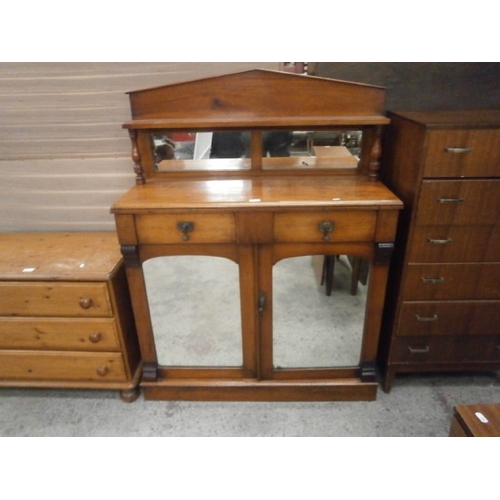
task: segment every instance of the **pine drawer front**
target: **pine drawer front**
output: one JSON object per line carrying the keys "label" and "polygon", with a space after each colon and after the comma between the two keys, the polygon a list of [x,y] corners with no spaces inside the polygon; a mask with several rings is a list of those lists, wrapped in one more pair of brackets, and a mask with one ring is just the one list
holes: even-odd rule
{"label": "pine drawer front", "polygon": [[393,363],[414,363],[424,367],[426,363],[450,363],[473,362],[500,362],[500,335],[495,336],[460,336],[428,337],[424,336],[416,337],[399,337],[394,339],[393,344]]}
{"label": "pine drawer front", "polygon": [[458,262],[500,262],[500,224],[492,225],[479,225],[459,226],[450,225],[446,226],[424,226],[416,227],[413,233],[412,242],[408,250],[408,262],[415,263]]}
{"label": "pine drawer front", "polygon": [[354,242],[373,241],[376,225],[376,215],[373,211],[361,212],[342,211],[330,212],[297,213],[275,213],[274,218],[274,238],[276,242],[329,242],[344,241]]}
{"label": "pine drawer front", "polygon": [[500,334],[500,301],[471,301],[437,302],[407,302],[403,303],[396,332],[396,336],[410,336],[425,335],[429,336],[452,335],[493,335]]}
{"label": "pine drawer front", "polygon": [[5,350],[0,352],[0,378],[5,380],[32,381],[40,380],[63,381],[85,381],[112,382],[122,382],[126,381],[125,369],[121,353],[82,353],[70,352],[64,353],[52,351],[29,351]]}
{"label": "pine drawer front", "polygon": [[500,153],[500,132],[495,129],[469,129],[457,130],[452,129],[448,130],[434,130],[428,132],[427,153],[424,166],[424,177],[494,177],[499,175]]}
{"label": "pine drawer front", "polygon": [[422,226],[455,224],[453,225],[495,225],[500,218],[500,179],[490,180],[423,180],[419,198],[416,225]]}
{"label": "pine drawer front", "polygon": [[0,317],[0,349],[64,350],[107,351],[121,351],[119,336],[115,319],[46,318],[28,317],[24,318],[8,317]]}
{"label": "pine drawer front", "polygon": [[402,295],[404,301],[455,300],[500,300],[500,263],[477,263],[411,264],[407,266]]}
{"label": "pine drawer front", "polygon": [[0,282],[0,315],[5,316],[66,316],[89,317],[112,317],[112,308],[106,283],[94,283],[76,282],[72,283],[62,282]]}
{"label": "pine drawer front", "polygon": [[180,213],[176,215],[167,215],[153,214],[136,216],[136,228],[139,241],[144,244],[152,244],[213,243],[232,243],[236,241],[234,214],[210,214],[188,213]]}

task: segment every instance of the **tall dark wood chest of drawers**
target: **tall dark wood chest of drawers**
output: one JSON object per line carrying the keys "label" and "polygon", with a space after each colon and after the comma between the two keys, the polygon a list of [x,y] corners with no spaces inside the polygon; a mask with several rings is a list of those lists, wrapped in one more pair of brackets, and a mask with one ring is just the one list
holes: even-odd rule
{"label": "tall dark wood chest of drawers", "polygon": [[400,218],[395,254],[390,275],[379,360],[385,375],[384,389],[389,392],[397,372],[500,370],[500,110],[475,111],[390,112],[391,123],[385,148],[384,181],[404,202],[406,208]]}

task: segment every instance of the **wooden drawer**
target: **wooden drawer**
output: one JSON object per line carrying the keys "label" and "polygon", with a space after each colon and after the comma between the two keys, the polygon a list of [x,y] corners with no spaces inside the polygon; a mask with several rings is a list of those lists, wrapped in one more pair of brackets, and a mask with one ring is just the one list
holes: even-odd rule
{"label": "wooden drawer", "polygon": [[116,323],[114,319],[39,318],[28,318],[0,317],[0,349],[66,350],[107,351],[117,351],[121,349]]}
{"label": "wooden drawer", "polygon": [[430,335],[436,336],[445,335],[491,335],[500,334],[500,301],[455,301],[453,302],[406,302],[402,305],[396,330],[396,336],[403,336]]}
{"label": "wooden drawer", "polygon": [[487,225],[493,225],[497,223],[500,217],[500,179],[494,180],[457,180],[423,181],[419,199],[416,221],[416,225],[444,225],[448,224],[459,225],[472,225],[476,224]]}
{"label": "wooden drawer", "polygon": [[416,227],[408,251],[408,261],[414,263],[461,262],[500,262],[500,224],[496,225],[454,226],[424,226]]}
{"label": "wooden drawer", "polygon": [[190,243],[231,243],[235,241],[235,228],[234,215],[225,213],[202,214],[196,213],[179,213],[181,214],[169,215],[153,214],[136,216],[136,229],[139,242],[143,244],[165,243],[169,244]]}
{"label": "wooden drawer", "polygon": [[499,175],[500,155],[500,129],[450,129],[448,130],[432,130],[428,132],[427,153],[425,159],[423,173],[424,177],[493,177]]}
{"label": "wooden drawer", "polygon": [[0,316],[59,316],[100,317],[112,316],[112,308],[109,297],[106,283],[90,283],[40,282],[0,282]]}
{"label": "wooden drawer", "polygon": [[402,293],[402,297],[404,301],[425,300],[500,300],[500,263],[472,263],[468,264],[458,263],[451,263],[447,264],[411,264],[407,266]]}
{"label": "wooden drawer", "polygon": [[467,336],[428,337],[424,336],[416,337],[403,337],[395,338],[393,344],[393,350],[391,354],[391,363],[415,363],[419,364],[428,363],[449,363],[472,362],[500,362],[500,336],[479,336],[475,337]]}
{"label": "wooden drawer", "polygon": [[328,241],[335,242],[339,241],[348,242],[373,241],[376,227],[376,214],[372,211],[344,211],[340,211],[326,212],[296,213],[275,213],[274,218],[274,238],[276,242],[321,242]]}
{"label": "wooden drawer", "polygon": [[21,381],[28,380],[34,381],[38,380],[81,381],[89,381],[110,382],[126,381],[125,369],[121,353],[80,353],[70,352],[64,353],[52,351],[32,351],[6,350],[0,352],[0,379]]}

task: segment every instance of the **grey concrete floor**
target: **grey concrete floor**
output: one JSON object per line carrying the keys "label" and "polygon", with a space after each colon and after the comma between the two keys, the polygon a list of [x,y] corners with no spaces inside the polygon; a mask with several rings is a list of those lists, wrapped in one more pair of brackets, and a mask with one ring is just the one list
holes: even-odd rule
{"label": "grey concrete floor", "polygon": [[179,401],[146,401],[141,397],[133,403],[123,403],[115,391],[27,389],[0,389],[0,437],[35,436],[155,437],[280,437],[447,437],[454,405],[500,402],[500,378],[495,374],[462,374],[458,375],[399,375],[389,395],[379,389],[376,401],[367,402],[201,402]]}
{"label": "grey concrete floor", "polygon": [[[397,375],[391,392],[387,394],[379,388],[377,399],[371,402],[222,402],[146,401],[141,397],[133,403],[123,403],[116,391],[2,388],[0,392],[0,436],[22,436],[171,437],[303,436],[308,437],[447,437],[454,405],[500,402],[500,379],[497,374],[413,375]],[[364,288],[360,287],[356,298],[349,295],[349,269],[341,263],[337,263],[333,294],[327,298],[318,283],[318,263],[310,260],[297,260],[297,267],[292,268],[290,277],[276,276],[276,281],[284,284],[282,291],[276,290],[275,310],[280,310],[287,321],[296,313],[296,319],[289,322],[280,337],[278,350],[285,365],[312,364],[317,357],[318,347],[312,339],[330,347],[335,338],[341,340],[335,350],[343,355],[333,363],[343,366],[358,355],[360,338],[353,329],[357,315],[362,326]],[[162,317],[169,312],[163,309],[167,300],[170,309],[179,310],[181,319],[172,318],[167,324],[182,323],[190,333],[185,337],[181,331],[168,341],[171,348],[180,339],[176,357],[194,355],[194,364],[220,362],[238,353],[240,348],[236,338],[227,343],[227,328],[222,318],[234,320],[230,314],[217,316],[208,324],[203,324],[216,306],[211,302],[209,309],[198,314],[200,322],[180,307],[172,307],[186,281],[190,266],[177,265],[181,278],[169,276],[161,265],[153,268],[153,275],[163,277],[160,284],[151,284],[151,295],[162,300],[151,300],[152,315]],[[214,266],[213,261],[206,267],[210,272],[198,270],[189,289],[193,292],[182,299],[183,304],[192,296],[197,297],[192,310],[199,310],[200,297],[218,295],[216,284],[228,272]],[[328,328],[310,327],[310,321],[304,322],[303,317],[323,318]],[[231,303],[226,286],[220,289],[220,298],[215,303]],[[171,297],[160,285],[170,280],[174,283],[175,292]],[[157,343],[160,351],[164,333],[159,322]],[[329,311],[335,306],[339,306],[333,322]],[[287,267],[276,266],[276,271],[288,273]],[[197,289],[198,285],[208,286],[208,293]],[[298,289],[302,293],[296,301],[293,296]],[[332,323],[340,326],[340,331],[332,330]],[[199,331],[210,333],[199,338]],[[283,298],[280,306],[277,299],[281,294]],[[231,362],[239,362],[237,355]],[[171,355],[166,348],[164,356]],[[230,296],[238,292],[231,290]]]}

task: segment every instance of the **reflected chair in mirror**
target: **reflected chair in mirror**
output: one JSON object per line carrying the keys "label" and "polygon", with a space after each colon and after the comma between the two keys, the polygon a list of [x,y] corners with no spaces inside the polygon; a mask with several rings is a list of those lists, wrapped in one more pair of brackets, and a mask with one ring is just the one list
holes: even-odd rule
{"label": "reflected chair in mirror", "polygon": [[[358,293],[358,282],[365,286],[367,283],[369,267],[369,263],[367,260],[360,257],[352,256],[347,256],[351,269],[350,294],[354,296]],[[327,296],[331,296],[333,286],[335,265],[335,261],[340,259],[340,255],[325,255],[323,259],[322,275],[321,280],[321,286],[325,285],[325,292]]]}

